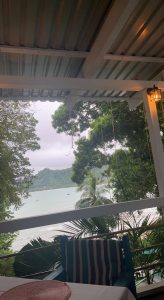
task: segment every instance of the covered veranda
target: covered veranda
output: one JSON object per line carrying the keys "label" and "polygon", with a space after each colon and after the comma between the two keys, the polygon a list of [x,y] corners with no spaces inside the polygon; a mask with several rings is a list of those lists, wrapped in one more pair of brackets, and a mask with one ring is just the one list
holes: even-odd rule
{"label": "covered veranda", "polygon": [[151,95],[147,93],[147,89],[152,89],[154,85],[159,89],[164,90],[164,74],[163,70],[164,60],[164,2],[160,0],[103,0],[69,1],[63,0],[33,1],[10,0],[1,2],[0,22],[0,99],[4,101],[12,100],[37,101],[57,101],[66,102],[70,110],[76,102],[81,101],[93,102],[98,101],[127,101],[130,110],[134,109],[143,102],[145,107],[156,174],[160,197],[140,200],[134,198],[130,202],[65,212],[8,221],[0,223],[0,232],[13,232],[19,230],[60,223],[68,221],[98,216],[112,215],[128,211],[132,211],[147,208],[164,206],[164,155],[160,132],[155,100]]}

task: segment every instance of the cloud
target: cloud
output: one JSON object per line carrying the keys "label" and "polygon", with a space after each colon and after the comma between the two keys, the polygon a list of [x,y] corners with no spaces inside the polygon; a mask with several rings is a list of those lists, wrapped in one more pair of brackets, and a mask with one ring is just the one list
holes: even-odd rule
{"label": "cloud", "polygon": [[31,110],[34,114],[35,118],[39,121],[36,127],[36,133],[40,139],[40,143],[41,149],[34,152],[28,150],[27,156],[29,157],[32,167],[36,172],[44,168],[59,169],[63,169],[71,166],[74,160],[74,156],[72,146],[72,137],[67,136],[63,133],[59,134],[56,131],[52,126],[52,117],[51,117],[55,110],[59,107],[60,103],[56,102],[42,102],[38,101],[31,104]]}

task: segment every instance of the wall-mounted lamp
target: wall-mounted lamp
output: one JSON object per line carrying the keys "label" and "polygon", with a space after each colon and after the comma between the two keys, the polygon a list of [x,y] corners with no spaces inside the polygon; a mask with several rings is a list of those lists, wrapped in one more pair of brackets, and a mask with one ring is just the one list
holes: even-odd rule
{"label": "wall-mounted lamp", "polygon": [[147,89],[147,93],[150,97],[152,101],[153,100],[157,102],[161,100],[162,98],[161,94],[161,90],[157,88],[154,84],[153,88],[151,88]]}

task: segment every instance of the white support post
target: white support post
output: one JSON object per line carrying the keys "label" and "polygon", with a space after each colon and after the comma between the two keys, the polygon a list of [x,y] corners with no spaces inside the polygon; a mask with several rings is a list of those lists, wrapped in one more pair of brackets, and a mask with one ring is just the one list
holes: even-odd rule
{"label": "white support post", "polygon": [[[157,112],[156,105],[155,101],[150,99],[150,97],[145,90],[143,93],[143,100],[146,112],[146,117],[148,125],[151,145],[154,162],[154,165],[155,169],[157,182],[160,196],[164,196],[164,151],[160,133],[160,129]],[[162,209],[163,211],[163,218],[164,216],[164,209]]]}

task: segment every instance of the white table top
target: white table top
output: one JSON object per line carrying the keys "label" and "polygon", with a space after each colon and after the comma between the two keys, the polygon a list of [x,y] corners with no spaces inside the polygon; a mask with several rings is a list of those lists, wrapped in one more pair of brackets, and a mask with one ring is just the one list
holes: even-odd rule
{"label": "white table top", "polygon": [[[106,286],[83,284],[71,283],[67,283],[70,287],[72,292],[71,296],[69,300],[117,300],[135,300],[134,296],[132,294],[127,288],[121,287]],[[17,278],[13,277],[8,277],[0,276],[0,296],[4,292],[16,286],[29,282],[33,281],[35,280]]]}

